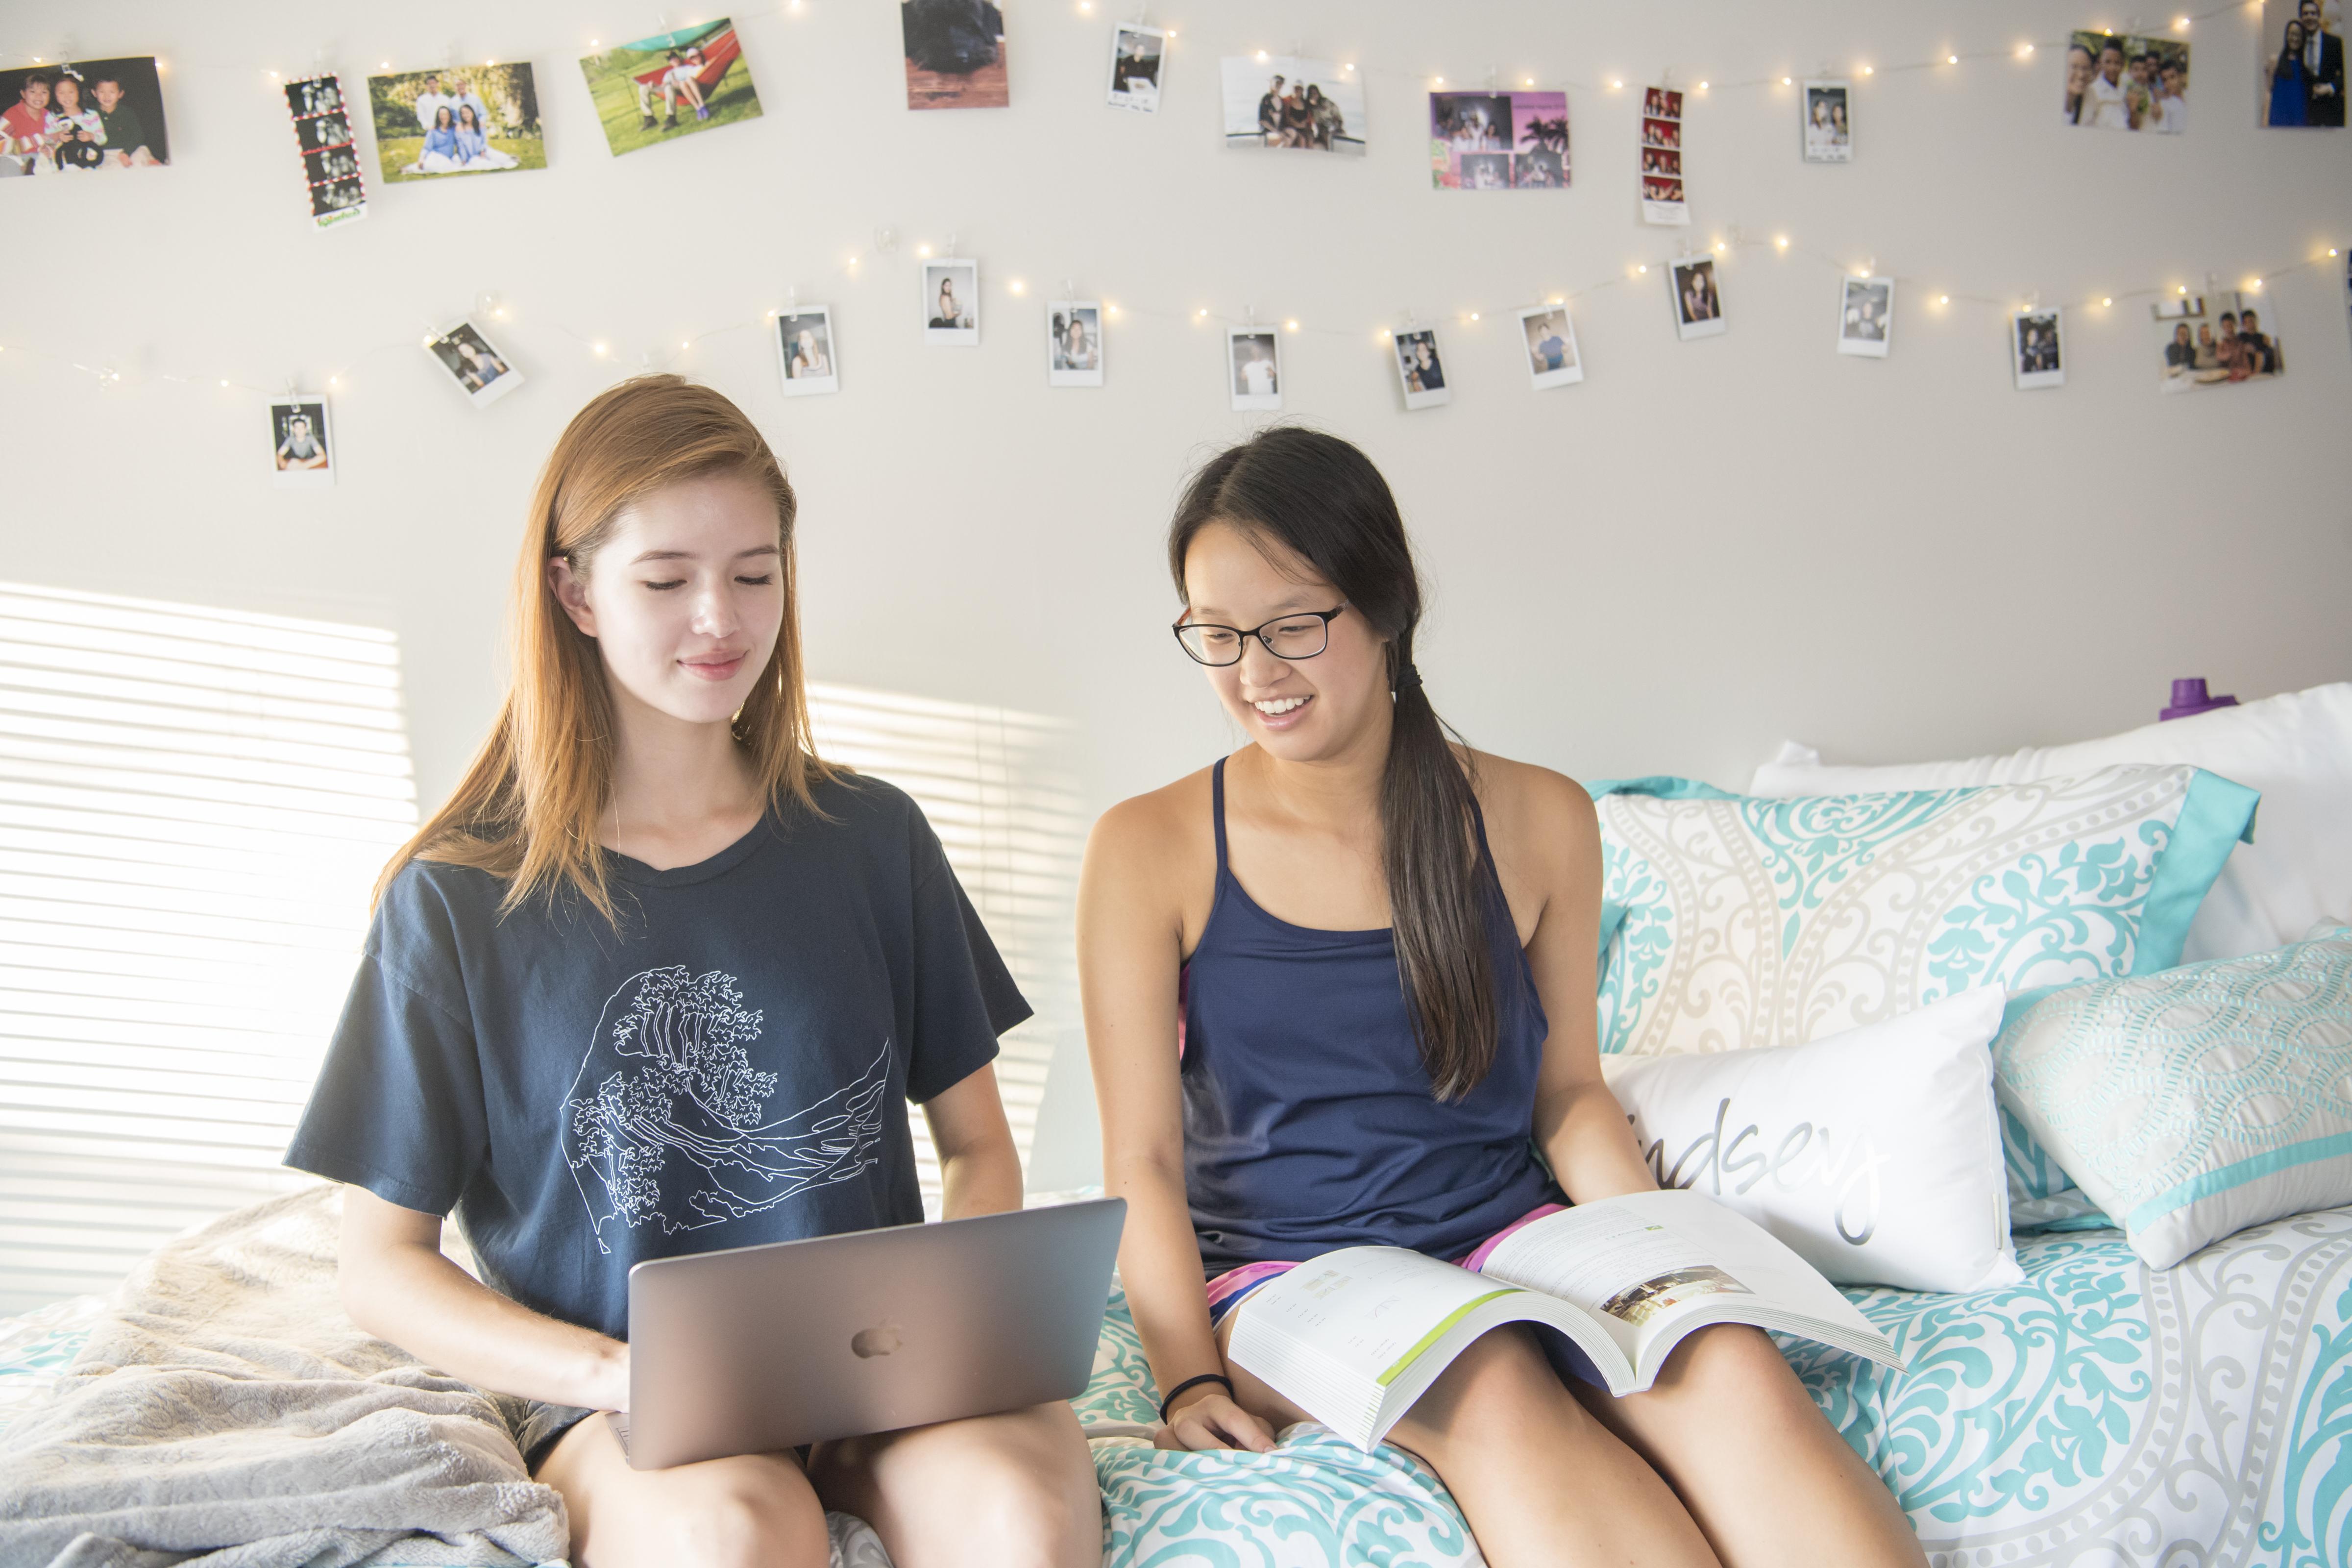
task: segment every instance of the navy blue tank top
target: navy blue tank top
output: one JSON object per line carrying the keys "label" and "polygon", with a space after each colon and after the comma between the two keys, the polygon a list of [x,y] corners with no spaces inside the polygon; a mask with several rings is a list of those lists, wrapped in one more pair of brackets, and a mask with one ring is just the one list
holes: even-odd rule
{"label": "navy blue tank top", "polygon": [[1497,994],[1498,1041],[1492,1071],[1460,1100],[1439,1102],[1420,1056],[1391,930],[1334,931],[1300,927],[1276,918],[1255,902],[1229,870],[1222,759],[1213,774],[1217,878],[1212,912],[1184,973],[1182,1062],[1187,1194],[1204,1267],[1211,1276],[1253,1262],[1305,1259],[1343,1247],[1386,1244],[1454,1259],[1545,1201],[1560,1201],[1530,1142],[1535,1092],[1548,1025],[1478,816],[1477,836]]}

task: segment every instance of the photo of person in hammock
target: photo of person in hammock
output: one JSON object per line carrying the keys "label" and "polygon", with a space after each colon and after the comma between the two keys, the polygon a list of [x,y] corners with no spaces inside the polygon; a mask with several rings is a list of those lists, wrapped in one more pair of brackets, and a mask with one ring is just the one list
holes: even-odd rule
{"label": "photo of person in hammock", "polygon": [[582,58],[581,63],[611,152],[617,155],[724,124],[760,116],[762,111],[732,19],[720,19],[625,43]]}

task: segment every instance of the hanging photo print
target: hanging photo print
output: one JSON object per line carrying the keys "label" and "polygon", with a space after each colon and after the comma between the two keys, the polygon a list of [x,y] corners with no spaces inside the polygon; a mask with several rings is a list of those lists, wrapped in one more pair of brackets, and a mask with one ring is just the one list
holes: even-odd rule
{"label": "hanging photo print", "polygon": [[1564,92],[1447,92],[1429,94],[1433,185],[1440,189],[1566,189],[1570,182],[1568,102]]}
{"label": "hanging photo print", "polygon": [[2160,300],[2151,308],[2162,361],[2162,388],[2168,393],[2184,392],[2273,377],[2284,372],[2283,353],[2277,339],[2264,330],[2256,296],[2229,292],[2212,298],[2184,294]]}
{"label": "hanging photo print", "polygon": [[494,349],[482,332],[470,321],[461,321],[426,340],[425,347],[475,406],[485,406],[499,400],[522,383],[525,377]]}
{"label": "hanging photo print", "polygon": [[1220,61],[1223,123],[1226,146],[1276,148],[1362,155],[1366,149],[1366,117],[1362,88],[1355,74],[1334,62],[1261,54],[1249,57],[1225,57]]}
{"label": "hanging photo print", "polygon": [[1890,346],[1895,280],[1886,277],[1847,277],[1841,280],[1840,310],[1836,348],[1840,354],[1886,358]]}
{"label": "hanging photo print", "polygon": [[1156,113],[1159,107],[1167,36],[1163,29],[1130,23],[1113,26],[1108,100],[1110,106]]}
{"label": "hanging photo print", "polygon": [[1710,258],[1675,261],[1667,270],[1679,338],[1683,341],[1721,334],[1727,329],[1716,280],[1714,259]]}
{"label": "hanging photo print", "polygon": [[927,262],[922,268],[925,342],[954,346],[977,346],[980,340],[980,297],[976,259],[949,258]]}
{"label": "hanging photo print", "polygon": [[908,105],[908,109],[1001,108],[1010,105],[1003,13],[995,0],[899,0]]}
{"label": "hanging photo print", "polygon": [[1845,163],[1853,158],[1849,102],[1851,84],[1845,80],[1808,80],[1802,83],[1803,120],[1801,143],[1804,161],[1817,163]]}
{"label": "hanging photo print", "polygon": [[760,117],[761,110],[733,22],[725,17],[690,28],[651,36],[583,58],[580,62],[611,152],[616,156],[718,126]]}
{"label": "hanging photo print", "polygon": [[2066,58],[2063,117],[2068,125],[2114,130],[2178,134],[2186,131],[2189,45],[2169,37],[2120,37],[2101,30],[2081,29],[2072,34]]}
{"label": "hanging photo print", "polygon": [[1048,302],[1046,315],[1049,385],[1060,387],[1101,387],[1104,384],[1104,350],[1101,331],[1102,306],[1097,300],[1066,300]]}
{"label": "hanging photo print", "polygon": [[1227,328],[1230,406],[1234,411],[1277,411],[1282,407],[1279,336],[1272,327],[1251,326]]}
{"label": "hanging photo print", "polygon": [[302,159],[311,213],[316,226],[321,229],[366,217],[365,190],[339,77],[328,74],[285,84],[285,94]]}
{"label": "hanging photo print", "polygon": [[1441,405],[1451,401],[1433,328],[1416,328],[1393,334],[1391,344],[1401,387],[1408,411]]}
{"label": "hanging photo print", "polygon": [[774,339],[778,353],[782,392],[787,397],[837,393],[839,377],[829,306],[796,306],[777,315]]}
{"label": "hanging photo print", "polygon": [[2057,308],[2023,310],[2011,316],[2011,347],[2015,385],[2018,391],[2061,387],[2064,381],[2062,311]]}
{"label": "hanging photo print", "polygon": [[1534,306],[1518,310],[1518,317],[1528,353],[1532,389],[1538,390],[1580,383],[1583,378],[1572,322],[1565,304]]}
{"label": "hanging photo print", "polygon": [[160,82],[153,57],[131,57],[0,71],[0,177],[108,172],[157,166],[170,162]]}
{"label": "hanging photo print", "polygon": [[2343,128],[2346,124],[2346,82],[2342,0],[2263,0],[2261,34],[2256,48],[2261,76],[2259,86],[2262,126],[2277,128]]}
{"label": "hanging photo print", "polygon": [[326,405],[323,398],[292,397],[270,403],[273,483],[279,488],[330,488],[334,481]]}
{"label": "hanging photo print", "polygon": [[1644,223],[1661,226],[1684,226],[1690,222],[1684,187],[1682,121],[1684,94],[1662,86],[1645,89],[1640,145],[1642,207]]}
{"label": "hanging photo print", "polygon": [[524,63],[444,68],[372,76],[367,80],[380,175],[388,184],[450,174],[496,173],[546,167],[531,65]]}

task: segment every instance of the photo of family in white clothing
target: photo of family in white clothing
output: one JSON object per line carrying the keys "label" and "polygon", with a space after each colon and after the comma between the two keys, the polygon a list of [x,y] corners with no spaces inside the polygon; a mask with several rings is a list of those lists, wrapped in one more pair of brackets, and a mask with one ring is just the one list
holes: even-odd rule
{"label": "photo of family in white clothing", "polygon": [[381,176],[389,184],[445,174],[488,173],[546,167],[545,146],[540,124],[532,68],[527,63],[385,74],[367,78]]}
{"label": "photo of family in white clothing", "polygon": [[2063,114],[2066,125],[2180,135],[2187,128],[2190,46],[2175,38],[2121,36],[2086,28],[2073,33],[2066,56]]}

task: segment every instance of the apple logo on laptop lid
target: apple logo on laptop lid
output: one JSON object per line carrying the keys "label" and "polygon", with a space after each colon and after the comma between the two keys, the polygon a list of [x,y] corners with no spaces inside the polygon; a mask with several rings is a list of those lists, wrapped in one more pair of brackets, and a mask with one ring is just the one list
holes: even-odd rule
{"label": "apple logo on laptop lid", "polygon": [[859,1331],[852,1337],[851,1345],[854,1353],[862,1360],[888,1355],[901,1347],[903,1342],[900,1328],[894,1323],[887,1322],[878,1326]]}

